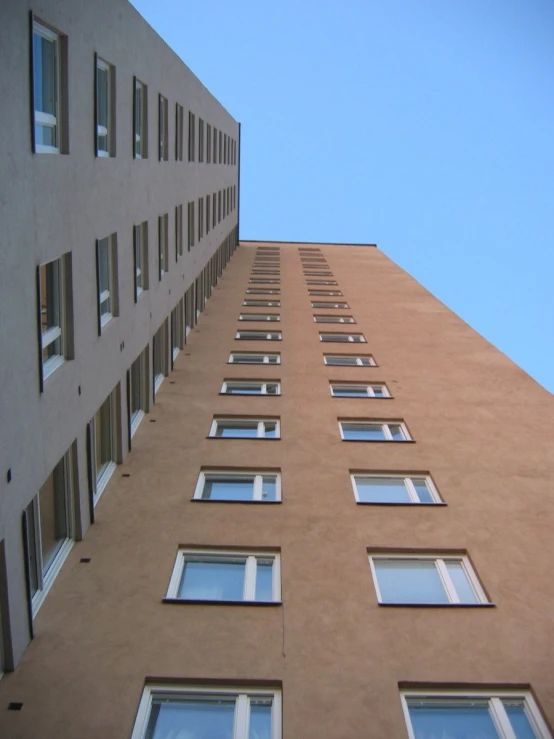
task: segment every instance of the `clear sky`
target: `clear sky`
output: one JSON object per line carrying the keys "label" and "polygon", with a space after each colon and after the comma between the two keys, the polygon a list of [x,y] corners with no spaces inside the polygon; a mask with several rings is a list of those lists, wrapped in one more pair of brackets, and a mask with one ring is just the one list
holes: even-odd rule
{"label": "clear sky", "polygon": [[241,197],[241,238],[378,243],[378,247],[553,393],[554,388],[554,1],[545,0],[237,0],[133,0],[133,4],[236,119],[242,122]]}

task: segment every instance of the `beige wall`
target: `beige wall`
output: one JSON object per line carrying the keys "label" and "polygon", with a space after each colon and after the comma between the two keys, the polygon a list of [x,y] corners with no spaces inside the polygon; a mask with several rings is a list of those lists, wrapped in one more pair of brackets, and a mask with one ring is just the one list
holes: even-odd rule
{"label": "beige wall", "polygon": [[[63,736],[89,739],[130,736],[145,677],[283,680],[283,736],[316,739],[362,737],[381,739],[407,736],[398,694],[398,681],[530,684],[551,723],[554,719],[552,614],[554,607],[554,582],[552,575],[554,508],[552,497],[554,402],[550,395],[375,248],[322,245],[323,251],[368,345],[344,347],[345,353],[372,352],[377,368],[325,367],[323,351],[342,352],[342,346],[320,344],[296,245],[281,245],[281,343],[234,341],[256,244],[246,242],[236,253],[168,382],[163,385],[151,415],[156,424],[143,423],[133,440],[133,449],[110,483],[97,508],[97,523],[73,550],[35,622],[36,636],[18,669],[0,681],[0,705],[22,700],[22,712],[0,711],[0,734],[16,739]],[[179,544],[281,548],[283,606],[162,605]],[[385,608],[378,606],[366,554],[371,547],[389,547],[467,550],[495,608]],[[282,469],[282,504],[273,506],[190,502],[201,466],[252,466]],[[356,506],[348,470],[430,471],[447,507]],[[340,440],[336,417],[404,418],[416,442],[412,444],[348,444]],[[206,439],[213,414],[279,415],[282,424],[281,441]],[[386,401],[331,398],[329,379],[386,381],[395,399]],[[281,378],[282,397],[220,397],[223,378]],[[227,365],[230,350],[281,350],[281,366]]]}

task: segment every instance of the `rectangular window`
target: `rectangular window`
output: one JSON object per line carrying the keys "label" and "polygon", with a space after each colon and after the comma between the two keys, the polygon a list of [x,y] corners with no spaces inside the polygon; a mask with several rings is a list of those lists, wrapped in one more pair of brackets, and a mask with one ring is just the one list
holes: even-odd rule
{"label": "rectangular window", "polygon": [[115,72],[115,67],[96,56],[96,85],[95,89],[96,101],[95,105],[96,113],[96,156],[101,157],[111,157],[115,156]]}
{"label": "rectangular window", "polygon": [[369,560],[379,604],[410,605],[481,605],[489,602],[472,568],[467,556],[431,554],[419,555],[398,553],[387,555],[369,554]]}
{"label": "rectangular window", "polygon": [[352,324],[356,323],[355,319],[349,315],[344,316],[342,315],[325,315],[319,314],[313,316],[314,322],[319,323],[347,323]]}
{"label": "rectangular window", "polygon": [[551,734],[531,693],[525,690],[499,690],[491,691],[477,687],[475,689],[453,690],[404,690],[401,696],[403,709],[410,739],[419,739],[419,737],[439,737],[493,739],[550,739]]}
{"label": "rectangular window", "polygon": [[278,269],[270,269],[262,267],[263,268],[261,268],[254,266],[251,273],[253,275],[280,275],[280,270]]}
{"label": "rectangular window", "polygon": [[332,333],[324,332],[320,332],[319,335],[321,342],[358,343],[366,343],[365,337],[361,334]]}
{"label": "rectangular window", "polygon": [[212,227],[215,228],[217,224],[217,212],[216,201],[217,197],[216,193],[213,193],[212,200]]}
{"label": "rectangular window", "polygon": [[194,201],[188,203],[187,210],[188,240],[187,238],[188,248],[188,252],[193,247],[195,243],[195,229],[194,224],[195,216],[194,218],[195,205]]}
{"label": "rectangular window", "polygon": [[265,321],[280,322],[280,314],[269,314],[241,313],[239,316],[239,320],[244,321]]}
{"label": "rectangular window", "polygon": [[178,257],[183,255],[183,205],[181,204],[175,207],[175,249],[176,261]]}
{"label": "rectangular window", "polygon": [[282,333],[280,332],[249,331],[237,331],[235,339],[240,340],[265,340],[278,341],[282,340]]}
{"label": "rectangular window", "polygon": [[306,284],[310,286],[337,286],[338,284],[339,283],[335,280],[325,280],[307,279]]}
{"label": "rectangular window", "polygon": [[353,473],[351,477],[356,503],[379,504],[438,504],[443,503],[429,475],[376,474]]}
{"label": "rectangular window", "polygon": [[139,225],[134,226],[133,230],[134,246],[134,261],[135,283],[135,302],[140,294],[148,288],[148,222],[145,221]]}
{"label": "rectangular window", "polygon": [[158,97],[158,113],[159,135],[159,161],[168,161],[169,157],[169,143],[168,120],[168,100],[160,94]]}
{"label": "rectangular window", "polygon": [[226,551],[217,549],[179,549],[167,593],[166,599],[183,601],[248,602],[259,602],[268,603],[281,601],[280,572],[280,558],[277,552]]}
{"label": "rectangular window", "polygon": [[216,164],[217,162],[217,142],[218,132],[216,128],[214,126],[213,131],[213,163]]}
{"label": "rectangular window", "polygon": [[184,346],[184,307],[182,299],[171,313],[171,337],[172,357],[174,361]]}
{"label": "rectangular window", "polygon": [[280,307],[281,304],[279,300],[275,300],[273,301],[269,300],[257,299],[245,299],[243,302],[243,306],[250,307]]}
{"label": "rectangular window", "polygon": [[189,162],[193,162],[195,159],[195,115],[189,111],[188,141],[188,158]]}
{"label": "rectangular window", "polygon": [[194,494],[194,500],[249,502],[276,503],[281,500],[281,475],[273,471],[261,471],[253,472],[201,471]]}
{"label": "rectangular window", "polygon": [[206,163],[209,164],[211,163],[211,158],[212,136],[212,128],[210,124],[206,124],[206,140],[207,144],[206,149]]}
{"label": "rectangular window", "polygon": [[356,398],[391,398],[389,390],[384,383],[367,384],[331,382],[330,385],[331,394],[333,397]]}
{"label": "rectangular window", "polygon": [[222,204],[222,193],[220,189],[218,192],[218,224],[221,220]]}
{"label": "rectangular window", "polygon": [[274,278],[269,278],[256,277],[249,279],[249,284],[272,285],[280,285],[280,279]]}
{"label": "rectangular window", "polygon": [[222,143],[223,137],[222,131],[219,131],[219,140],[218,144],[219,152],[219,164],[221,164],[222,163],[223,145]]}
{"label": "rectangular window", "polygon": [[326,266],[328,266],[325,258],[323,257],[309,256],[301,256],[301,263],[304,264],[309,263],[307,264],[314,263],[321,263],[325,265]]}
{"label": "rectangular window", "polygon": [[236,739],[281,739],[281,700],[279,690],[273,689],[249,687],[241,688],[233,687],[225,688],[219,683],[210,686],[158,685],[154,684],[145,686],[131,739],[213,739],[232,737]]}
{"label": "rectangular window", "polygon": [[98,501],[116,467],[117,454],[118,406],[118,394],[116,388],[106,399],[91,421],[91,458],[93,489],[93,499],[95,506]]}
{"label": "rectangular window", "polygon": [[324,354],[324,362],[326,365],[337,366],[357,366],[372,367],[377,366],[374,358],[370,355],[346,355]]}
{"label": "rectangular window", "polygon": [[153,364],[154,386],[154,395],[158,391],[165,377],[168,373],[168,328],[166,319],[153,338]]}
{"label": "rectangular window", "polygon": [[143,351],[132,364],[129,373],[130,388],[129,389],[129,416],[131,436],[133,436],[141,421],[148,409],[149,399],[149,369],[148,346]]}
{"label": "rectangular window", "polygon": [[160,280],[167,270],[168,266],[168,214],[163,215],[158,217],[158,266],[159,264],[158,275]]}
{"label": "rectangular window", "polygon": [[270,395],[277,396],[281,394],[281,389],[279,381],[253,380],[225,380],[222,385],[221,390],[221,394],[241,395]]}
{"label": "rectangular window", "polygon": [[62,43],[66,43],[66,38],[34,20],[33,24],[32,55],[33,81],[32,85],[33,95],[33,103],[34,149],[35,153],[60,153],[62,149],[62,120],[64,112],[65,101],[62,97],[62,73],[66,71],[65,53],[62,58]]}
{"label": "rectangular window", "polygon": [[[309,271],[304,271],[304,276],[311,277],[333,277],[333,273],[329,271],[316,271],[313,270]],[[328,283],[319,283],[322,284],[330,284]]]}
{"label": "rectangular window", "polygon": [[229,357],[228,363],[249,364],[281,364],[281,358],[280,354],[247,353],[231,353]]}
{"label": "rectangular window", "polygon": [[198,199],[198,238],[199,242],[203,237],[204,217],[203,209],[204,201],[203,196]]}
{"label": "rectangular window", "polygon": [[339,426],[342,439],[348,441],[380,441],[401,442],[410,441],[411,439],[407,428],[403,422],[391,421],[340,421]]}
{"label": "rectangular window", "polygon": [[327,290],[309,289],[307,293],[311,296],[330,296],[341,297],[343,293],[339,290]]}
{"label": "rectangular window", "polygon": [[223,218],[225,218],[227,214],[226,201],[226,197],[227,193],[225,187],[222,192],[222,212]]}
{"label": "rectangular window", "polygon": [[147,142],[148,136],[148,119],[147,112],[148,108],[147,97],[147,86],[135,78],[134,87],[134,156],[136,159],[147,158],[148,154]]}
{"label": "rectangular window", "polygon": [[268,259],[257,257],[253,264],[253,269],[280,269],[280,262],[272,259]]}
{"label": "rectangular window", "polygon": [[280,423],[278,419],[268,419],[270,420],[259,419],[215,418],[212,422],[209,435],[210,437],[219,438],[238,438],[261,439],[280,439]]}
{"label": "rectangular window", "polygon": [[350,308],[346,302],[336,302],[336,303],[317,301],[312,301],[310,306],[314,309],[345,309]]}
{"label": "rectangular window", "polygon": [[198,162],[204,162],[204,123],[203,119],[199,118],[198,121]]}
{"label": "rectangular window", "polygon": [[97,240],[96,248],[97,260],[98,302],[99,325],[100,331],[115,317],[118,315],[118,299],[117,260],[117,237],[115,233],[110,236]]}
{"label": "rectangular window", "polygon": [[276,288],[249,288],[246,290],[246,294],[253,295],[251,294],[258,295],[280,295],[280,289]]}
{"label": "rectangular window", "polygon": [[227,164],[227,134],[224,134],[224,152],[223,163],[226,164]]}
{"label": "rectangular window", "polygon": [[177,161],[183,161],[183,139],[184,117],[184,112],[183,108],[180,104],[176,103],[176,117],[175,115],[176,123],[175,134],[176,138],[175,145],[175,157]]}
{"label": "rectangular window", "polygon": [[69,320],[71,296],[70,267],[70,253],[60,258],[39,266],[37,270],[37,298],[39,309],[39,329],[42,381],[50,375],[62,364],[69,355],[68,348]]}
{"label": "rectangular window", "polygon": [[208,234],[210,230],[211,222],[211,208],[210,210],[211,203],[211,199],[210,195],[206,195],[205,198],[206,223],[206,234]]}

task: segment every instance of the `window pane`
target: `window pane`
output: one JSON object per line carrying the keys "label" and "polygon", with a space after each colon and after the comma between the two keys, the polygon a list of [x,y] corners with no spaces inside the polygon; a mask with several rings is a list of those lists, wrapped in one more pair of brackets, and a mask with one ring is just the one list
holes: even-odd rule
{"label": "window pane", "polygon": [[276,476],[263,476],[262,481],[262,500],[269,501],[275,501],[277,498],[277,480]]}
{"label": "window pane", "polygon": [[263,560],[257,559],[256,582],[256,586],[255,601],[269,601],[273,600],[273,559]]}
{"label": "window pane", "polygon": [[367,389],[365,387],[343,386],[333,386],[333,395],[336,397],[368,397]]}
{"label": "window pane", "polygon": [[230,394],[261,394],[261,385],[239,385],[233,386],[227,385],[227,392]]}
{"label": "window pane", "polygon": [[425,503],[435,503],[427,483],[425,479],[413,478],[411,483],[413,483],[420,501],[420,502]]}
{"label": "window pane", "polygon": [[39,500],[40,522],[43,570],[47,572],[62,544],[68,536],[66,505],[64,464],[62,460],[56,467],[39,491]]}
{"label": "window pane", "polygon": [[382,602],[391,603],[448,603],[449,601],[436,568],[434,561],[399,559],[393,560],[374,560],[374,564],[380,589]]}
{"label": "window pane", "polygon": [[389,429],[393,438],[393,440],[397,441],[401,441],[405,440],[405,435],[400,425],[396,424],[388,424]]}
{"label": "window pane", "polygon": [[359,360],[362,365],[367,366],[372,366],[372,363],[370,358],[368,357],[361,357]]}
{"label": "window pane", "polygon": [[185,699],[181,701],[154,698],[152,708],[145,739],[233,739],[234,727],[235,699]]}
{"label": "window pane", "polygon": [[30,585],[31,595],[33,595],[37,592],[39,585],[38,570],[37,551],[36,530],[35,509],[34,502],[31,502],[26,510],[27,522],[28,548]]}
{"label": "window pane", "polygon": [[251,700],[250,705],[250,722],[248,739],[271,739],[271,713],[272,707],[270,702],[255,701]]}
{"label": "window pane", "polygon": [[251,477],[249,478],[207,479],[206,480],[202,494],[202,499],[221,500],[253,500],[254,479]]}
{"label": "window pane", "polygon": [[343,424],[343,435],[346,440],[382,440],[386,438],[381,424]]}
{"label": "window pane", "polygon": [[102,300],[103,293],[109,293],[110,287],[110,268],[109,259],[110,255],[109,242],[109,238],[105,238],[98,241],[98,247],[99,279],[100,305],[100,311],[102,315],[106,313],[110,312],[110,303],[109,294],[106,299]]}
{"label": "window pane", "polygon": [[411,501],[403,479],[395,478],[356,478],[356,486],[360,502],[379,503],[410,503]]}
{"label": "window pane", "polygon": [[107,129],[108,125],[108,72],[106,69],[98,67],[97,70],[97,124]]}
{"label": "window pane", "polygon": [[329,365],[357,365],[356,357],[340,357],[326,356],[326,363]]}
{"label": "window pane", "polygon": [[276,395],[278,392],[278,386],[275,384],[267,384],[266,386],[266,390],[267,394],[272,395]]}
{"label": "window pane", "polygon": [[525,711],[523,701],[512,701],[504,700],[502,702],[511,724],[517,739],[536,739],[536,733],[535,733]]}
{"label": "window pane", "polygon": [[186,562],[178,594],[179,598],[188,599],[211,600],[243,600],[246,559],[226,560],[207,559],[203,561],[190,561]]}
{"label": "window pane", "polygon": [[257,438],[257,430],[258,424],[254,422],[250,424],[236,425],[226,423],[218,422],[216,433],[216,437],[227,438]]}
{"label": "window pane", "polygon": [[272,422],[267,422],[264,424],[265,430],[265,438],[276,438],[277,434],[277,424]]}
{"label": "window pane", "polygon": [[132,415],[141,410],[142,404],[141,359],[140,357],[131,365],[131,413]]}
{"label": "window pane", "polygon": [[450,576],[452,580],[461,603],[477,603],[479,602],[469,581],[461,562],[451,561],[446,560],[445,563]]}
{"label": "window pane", "polygon": [[433,739],[437,738],[460,739],[500,739],[489,712],[487,701],[473,701],[466,706],[459,703],[448,704],[440,702],[417,705],[408,702],[410,716],[416,739]]}
{"label": "window pane", "polygon": [[373,393],[375,397],[380,398],[386,397],[383,388],[380,386],[372,386]]}
{"label": "window pane", "polygon": [[33,39],[34,86],[34,99],[35,111],[57,116],[57,62],[56,43],[35,33]]}
{"label": "window pane", "polygon": [[95,417],[95,435],[96,457],[96,474],[98,478],[105,467],[112,459],[112,434],[111,411],[111,405],[110,398],[108,398],[97,413]]}
{"label": "window pane", "polygon": [[60,325],[60,292],[61,288],[60,263],[59,259],[41,266],[40,270],[41,314],[41,328],[43,333],[53,327]]}

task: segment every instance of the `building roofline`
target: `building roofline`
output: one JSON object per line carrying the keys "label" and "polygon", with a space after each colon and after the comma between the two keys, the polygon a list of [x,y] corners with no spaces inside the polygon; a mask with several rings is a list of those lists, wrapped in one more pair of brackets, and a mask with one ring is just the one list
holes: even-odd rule
{"label": "building roofline", "polygon": [[377,245],[373,243],[338,242],[310,241],[290,241],[278,240],[256,239],[239,239],[239,243],[256,243],[279,244],[298,244],[339,246],[371,247],[377,248]]}

